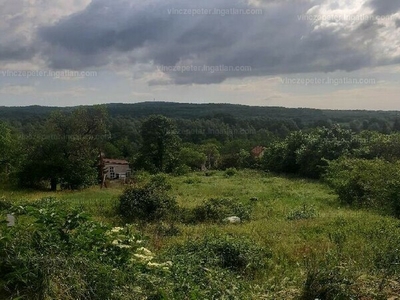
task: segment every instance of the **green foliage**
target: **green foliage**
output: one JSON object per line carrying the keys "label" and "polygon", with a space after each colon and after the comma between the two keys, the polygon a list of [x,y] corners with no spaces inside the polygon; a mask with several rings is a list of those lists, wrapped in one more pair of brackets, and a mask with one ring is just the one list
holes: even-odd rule
{"label": "green foliage", "polygon": [[243,221],[250,220],[251,212],[251,208],[245,205],[240,202],[230,199],[222,198],[213,198],[206,201],[201,205],[197,207],[193,210],[192,217],[193,218],[192,222],[222,222],[225,218],[233,216],[237,216]]}
{"label": "green foliage", "polygon": [[178,158],[178,150],[180,140],[176,132],[176,128],[172,120],[160,115],[153,115],[146,119],[142,124],[140,129],[142,140],[142,145],[139,156],[136,163],[137,166],[154,173],[159,172],[171,172],[176,165],[176,161]]}
{"label": "green foliage", "polygon": [[180,149],[179,158],[179,163],[188,167],[192,170],[200,170],[202,166],[206,161],[206,156],[205,154],[198,151],[191,147],[184,147]]}
{"label": "green foliage", "polygon": [[354,274],[346,265],[336,265],[331,262],[323,261],[317,262],[308,262],[307,269],[307,277],[303,289],[301,299],[306,300],[313,299],[336,300],[341,300],[358,299],[357,294],[353,286],[355,281]]}
{"label": "green foliage", "polygon": [[191,172],[191,168],[189,166],[180,164],[176,167],[174,169],[172,173],[176,176],[180,176],[185,175]]}
{"label": "green foliage", "polygon": [[311,219],[316,217],[317,215],[315,208],[313,206],[309,206],[305,204],[300,208],[296,209],[295,209],[289,212],[287,216],[285,217],[289,220],[294,220]]}
{"label": "green foliage", "polygon": [[166,193],[171,187],[166,180],[166,177],[162,175],[155,175],[148,184],[143,187],[131,187],[126,189],[119,199],[119,213],[128,221],[151,221],[164,219],[172,216],[177,207],[176,200]]}
{"label": "green foliage", "polygon": [[196,177],[190,177],[186,179],[183,182],[183,183],[188,184],[197,184],[202,182],[200,178]]}
{"label": "green foliage", "polygon": [[244,279],[251,279],[260,274],[265,272],[271,254],[255,244],[254,242],[244,237],[235,237],[227,235],[209,235],[201,239],[189,240],[183,244],[174,246],[167,250],[163,258],[165,260],[169,259],[173,262],[170,275],[171,289],[170,299],[240,299],[249,298],[250,289],[247,283]]}
{"label": "green foliage", "polygon": [[19,173],[19,181],[22,186],[33,187],[38,187],[44,182],[51,185],[52,190],[56,190],[58,183],[65,189],[75,189],[84,188],[96,183],[97,175],[97,163],[98,157],[102,143],[107,139],[106,120],[106,112],[100,107],[95,107],[90,109],[79,109],[75,110],[71,113],[65,113],[55,112],[46,122],[43,129],[28,139],[25,145],[27,154]]}
{"label": "green foliage", "polygon": [[319,178],[324,172],[329,160],[334,160],[344,155],[350,154],[360,147],[359,142],[353,133],[349,130],[344,129],[338,126],[334,126],[331,128],[319,128],[310,133],[296,132],[292,133],[282,142],[272,145],[265,153],[263,159],[264,163],[264,167],[268,170],[275,172],[297,173],[306,177],[315,178]]}
{"label": "green foliage", "polygon": [[226,177],[230,177],[236,175],[237,173],[237,172],[236,168],[230,168],[226,170],[224,174]]}
{"label": "green foliage", "polygon": [[356,206],[376,208],[385,210],[397,216],[400,216],[400,162],[392,163],[379,159],[372,160],[356,159],[342,159],[331,163],[325,178],[339,196],[339,199],[344,203]]}
{"label": "green foliage", "polygon": [[19,220],[28,219],[30,226],[21,221],[14,227],[6,227],[4,223],[0,225],[0,291],[3,299],[128,299],[132,297],[136,299],[143,299],[158,290],[152,283],[156,281],[156,273],[150,270],[148,261],[152,259],[143,254],[143,239],[132,226],[114,228],[92,221],[88,215],[79,210],[67,211],[63,205],[53,199],[44,199],[32,206],[28,205],[13,208],[12,211],[19,211],[18,216]]}
{"label": "green foliage", "polygon": [[201,146],[201,152],[205,154],[206,158],[205,166],[209,169],[216,169],[218,166],[220,157],[219,146],[214,142],[210,141]]}

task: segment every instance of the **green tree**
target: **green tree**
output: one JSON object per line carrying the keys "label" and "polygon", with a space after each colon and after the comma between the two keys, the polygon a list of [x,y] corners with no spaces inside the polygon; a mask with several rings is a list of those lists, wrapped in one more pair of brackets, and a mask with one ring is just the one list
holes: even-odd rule
{"label": "green tree", "polygon": [[201,150],[206,156],[206,167],[209,169],[214,169],[218,167],[219,160],[220,156],[219,147],[218,145],[212,142],[207,142],[207,143],[201,146]]}
{"label": "green tree", "polygon": [[169,119],[163,116],[157,115],[151,116],[142,123],[141,130],[142,144],[137,162],[139,166],[153,172],[171,172],[177,162],[180,140],[178,136],[175,124]]}
{"label": "green tree", "polygon": [[182,147],[179,154],[179,163],[185,165],[189,167],[193,170],[197,170],[201,169],[201,167],[206,161],[206,155],[196,150],[191,147]]}
{"label": "green tree", "polygon": [[78,109],[70,113],[54,112],[46,122],[43,129],[39,131],[28,140],[26,144],[27,157],[20,173],[20,181],[22,185],[37,186],[44,182],[50,181],[51,189],[55,190],[60,183],[63,188],[71,189],[75,189],[88,186],[96,182],[98,163],[98,156],[101,151],[101,148],[108,136],[107,134],[106,111],[101,107],[95,107],[91,109]]}

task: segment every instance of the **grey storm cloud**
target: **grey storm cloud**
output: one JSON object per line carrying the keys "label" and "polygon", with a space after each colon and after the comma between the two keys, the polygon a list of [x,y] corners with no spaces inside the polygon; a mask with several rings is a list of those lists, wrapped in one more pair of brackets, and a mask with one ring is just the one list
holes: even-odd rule
{"label": "grey storm cloud", "polygon": [[374,9],[374,13],[377,15],[388,15],[393,14],[399,11],[400,11],[400,1],[396,0],[369,0],[371,1],[367,4],[369,5]]}
{"label": "grey storm cloud", "polygon": [[[314,26],[313,22],[299,18],[316,4],[310,1],[260,1],[260,6],[253,6],[246,1],[234,0],[207,0],[199,2],[183,0],[161,1],[93,0],[84,10],[67,17],[52,25],[40,28],[38,34],[42,47],[41,52],[50,66],[56,69],[68,68],[75,69],[104,66],[112,62],[115,56],[125,55],[130,64],[150,62],[157,66],[222,66],[239,69],[220,72],[191,70],[183,72],[170,68],[166,72],[175,84],[208,84],[222,82],[228,78],[293,73],[316,72],[330,72],[338,70],[351,71],[375,64],[373,53],[361,45],[375,35],[378,29],[374,24],[365,24],[345,35],[329,27]],[[192,15],[171,13],[173,9],[216,9],[262,9],[261,14],[241,15]],[[395,6],[386,1],[386,5],[374,0],[369,4],[375,9],[376,14],[395,11]],[[249,67],[250,71],[240,71],[242,67]],[[152,84],[159,84],[156,79]]]}

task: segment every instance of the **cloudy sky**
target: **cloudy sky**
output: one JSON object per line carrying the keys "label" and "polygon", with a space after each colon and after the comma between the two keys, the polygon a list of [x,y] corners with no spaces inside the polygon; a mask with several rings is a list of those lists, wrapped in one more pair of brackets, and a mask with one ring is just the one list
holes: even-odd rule
{"label": "cloudy sky", "polygon": [[400,110],[400,1],[392,0],[150,0],[0,0],[0,105],[12,106],[37,105],[60,106],[116,102],[131,103],[156,100],[163,101],[202,103],[216,102],[266,106],[306,107],[340,109],[367,109]]}

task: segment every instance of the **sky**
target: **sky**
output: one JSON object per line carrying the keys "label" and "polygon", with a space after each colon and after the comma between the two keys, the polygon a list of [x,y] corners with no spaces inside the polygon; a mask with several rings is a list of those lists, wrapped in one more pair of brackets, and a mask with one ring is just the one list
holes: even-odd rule
{"label": "sky", "polygon": [[165,101],[189,103],[226,103],[265,106],[304,107],[333,109],[400,110],[400,0],[394,0],[183,0],[0,0],[0,106],[25,106],[29,105],[68,106],[108,103],[134,103],[146,101]]}

